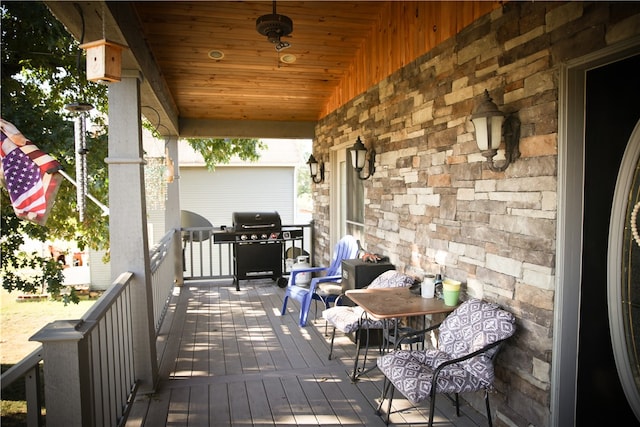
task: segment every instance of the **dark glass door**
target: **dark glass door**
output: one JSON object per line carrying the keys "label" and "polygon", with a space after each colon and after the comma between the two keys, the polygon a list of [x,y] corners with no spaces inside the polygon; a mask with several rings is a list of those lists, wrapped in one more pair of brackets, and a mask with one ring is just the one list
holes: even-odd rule
{"label": "dark glass door", "polygon": [[611,209],[618,173],[624,153],[636,123],[640,117],[640,104],[637,96],[640,92],[640,81],[637,77],[640,69],[640,55],[592,70],[587,73],[585,126],[585,165],[583,239],[578,365],[576,425],[606,425],[613,420],[620,425],[639,425],[637,420],[627,401],[617,372],[610,332],[607,281],[607,260]]}

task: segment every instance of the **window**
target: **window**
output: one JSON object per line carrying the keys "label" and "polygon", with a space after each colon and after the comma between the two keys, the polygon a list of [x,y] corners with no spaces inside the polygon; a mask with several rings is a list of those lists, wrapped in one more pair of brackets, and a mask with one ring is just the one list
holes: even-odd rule
{"label": "window", "polygon": [[364,190],[363,181],[359,179],[350,162],[350,148],[343,147],[334,151],[332,155],[332,170],[336,170],[335,179],[332,179],[331,186],[330,210],[331,218],[330,232],[332,245],[335,245],[345,234],[351,234],[364,245]]}
{"label": "window", "polygon": [[347,149],[346,156],[346,198],[346,209],[345,226],[346,234],[350,234],[363,243],[364,235],[364,188],[363,181],[359,179],[357,173],[350,163],[351,156],[350,149]]}

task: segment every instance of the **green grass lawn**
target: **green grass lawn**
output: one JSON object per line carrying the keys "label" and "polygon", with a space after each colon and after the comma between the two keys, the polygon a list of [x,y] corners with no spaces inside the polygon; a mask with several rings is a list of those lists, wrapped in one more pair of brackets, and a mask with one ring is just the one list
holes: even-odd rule
{"label": "green grass lawn", "polygon": [[66,306],[61,302],[48,300],[17,302],[18,293],[9,293],[3,288],[0,292],[0,363],[5,364],[15,364],[39,346],[39,342],[32,342],[28,339],[49,323],[58,320],[79,319],[93,304],[96,300],[88,300],[82,301],[78,304],[70,304]]}
{"label": "green grass lawn", "polygon": [[[84,300],[77,304],[70,304],[66,306],[61,302],[48,300],[19,302],[17,299],[18,293],[9,293],[3,288],[0,292],[0,356],[3,372],[25,357],[39,346],[40,342],[32,342],[28,339],[49,323],[58,320],[80,319],[85,312],[94,304],[96,300]],[[10,426],[24,426],[26,421],[26,403],[24,399],[24,383],[19,380],[2,392],[1,414],[0,423],[3,427]]]}

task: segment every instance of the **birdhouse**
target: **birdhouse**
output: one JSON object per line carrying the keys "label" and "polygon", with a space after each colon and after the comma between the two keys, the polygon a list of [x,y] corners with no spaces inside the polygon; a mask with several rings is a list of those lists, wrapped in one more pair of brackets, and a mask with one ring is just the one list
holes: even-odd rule
{"label": "birdhouse", "polygon": [[121,62],[122,51],[126,46],[104,39],[82,44],[79,46],[87,51],[86,58],[86,68],[87,80],[98,82],[119,82],[121,79],[121,74],[122,60]]}

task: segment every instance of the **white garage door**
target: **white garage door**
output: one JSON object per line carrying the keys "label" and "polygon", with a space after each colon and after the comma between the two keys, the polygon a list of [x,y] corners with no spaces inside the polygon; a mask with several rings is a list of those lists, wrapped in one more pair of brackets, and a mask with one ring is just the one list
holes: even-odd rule
{"label": "white garage door", "polygon": [[215,226],[225,225],[231,226],[233,212],[254,211],[276,211],[280,214],[283,224],[292,224],[294,220],[295,202],[295,167],[226,167],[218,166],[214,172],[210,172],[203,168],[192,168],[184,167],[180,169],[180,205],[182,210],[189,210],[205,217]]}

